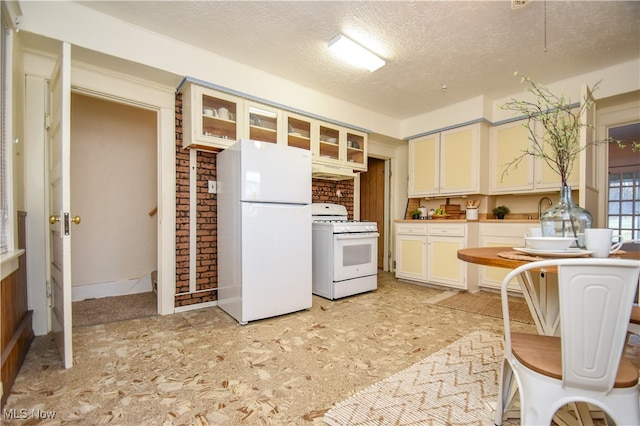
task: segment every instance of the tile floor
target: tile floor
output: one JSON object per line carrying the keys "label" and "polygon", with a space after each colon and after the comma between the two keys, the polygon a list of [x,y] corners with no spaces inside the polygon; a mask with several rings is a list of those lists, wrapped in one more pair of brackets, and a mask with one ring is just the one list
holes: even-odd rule
{"label": "tile floor", "polygon": [[[92,326],[74,328],[74,368],[63,369],[51,337],[36,337],[3,412],[3,424],[28,424],[21,420],[7,418],[7,410],[33,418],[33,413],[56,416],[39,424],[57,424],[71,422],[78,424],[161,425],[321,425],[323,413],[333,405],[361,389],[403,369],[474,330],[486,330],[501,334],[501,319],[445,308],[432,304],[449,293],[441,290],[399,282],[390,274],[381,272],[377,291],[332,302],[315,296],[310,310],[241,325],[217,307],[166,316],[159,316]],[[533,325],[515,323],[515,329],[534,331]]]}

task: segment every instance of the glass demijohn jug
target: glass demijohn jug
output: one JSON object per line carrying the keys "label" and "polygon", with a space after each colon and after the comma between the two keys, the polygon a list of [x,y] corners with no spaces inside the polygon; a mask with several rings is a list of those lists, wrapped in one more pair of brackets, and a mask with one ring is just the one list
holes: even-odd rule
{"label": "glass demijohn jug", "polygon": [[540,219],[543,237],[570,237],[578,239],[571,247],[585,248],[584,235],[584,230],[592,227],[592,216],[590,212],[576,204],[572,201],[571,186],[563,186],[561,189],[559,202],[541,215]]}

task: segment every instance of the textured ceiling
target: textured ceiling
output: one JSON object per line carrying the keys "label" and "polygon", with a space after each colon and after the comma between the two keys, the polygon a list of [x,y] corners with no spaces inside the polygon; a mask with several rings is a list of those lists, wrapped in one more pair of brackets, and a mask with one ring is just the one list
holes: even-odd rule
{"label": "textured ceiling", "polygon": [[[640,57],[640,1],[532,1],[522,8],[512,11],[510,1],[283,1],[81,1],[83,5],[133,24],[201,48],[394,118],[403,119],[480,95],[496,98],[521,91],[519,79],[512,77],[515,70],[544,84]],[[372,73],[340,64],[327,50],[327,42],[338,33],[342,33],[378,54],[388,62],[384,67]],[[440,90],[443,84],[447,85],[448,91]]]}

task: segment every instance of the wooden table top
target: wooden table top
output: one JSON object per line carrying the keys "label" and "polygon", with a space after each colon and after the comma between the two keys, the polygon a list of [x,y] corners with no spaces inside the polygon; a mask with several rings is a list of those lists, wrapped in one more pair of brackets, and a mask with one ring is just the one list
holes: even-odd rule
{"label": "wooden table top", "polygon": [[[513,249],[508,247],[482,247],[478,248],[467,248],[458,250],[457,255],[458,259],[471,263],[487,266],[499,267],[512,269],[529,262],[524,260],[518,260],[503,258],[498,256],[498,253],[514,251]],[[640,260],[640,252],[626,252],[612,255],[609,258],[632,259]],[[550,256],[548,259],[552,259]]]}

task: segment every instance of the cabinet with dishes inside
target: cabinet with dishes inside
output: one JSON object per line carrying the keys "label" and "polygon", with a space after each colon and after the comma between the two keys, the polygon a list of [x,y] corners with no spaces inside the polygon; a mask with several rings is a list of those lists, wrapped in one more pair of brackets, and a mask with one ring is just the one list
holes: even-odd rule
{"label": "cabinet with dishes inside", "polygon": [[241,126],[243,102],[241,98],[208,89],[198,85],[187,83],[182,88],[183,128],[183,147],[187,148],[208,149],[224,149],[232,144],[241,137]]}
{"label": "cabinet with dishes inside", "polygon": [[216,150],[225,149],[241,138],[287,145],[311,151],[314,164],[327,165],[341,170],[362,172],[367,170],[367,133],[283,109],[246,99],[187,80],[181,87],[183,112],[183,147],[204,150]]}
{"label": "cabinet with dishes inside", "polygon": [[367,134],[362,132],[326,123],[319,123],[319,136],[317,145],[317,149],[314,153],[317,163],[323,163],[343,166],[350,169],[362,171],[366,170],[366,152]]}

